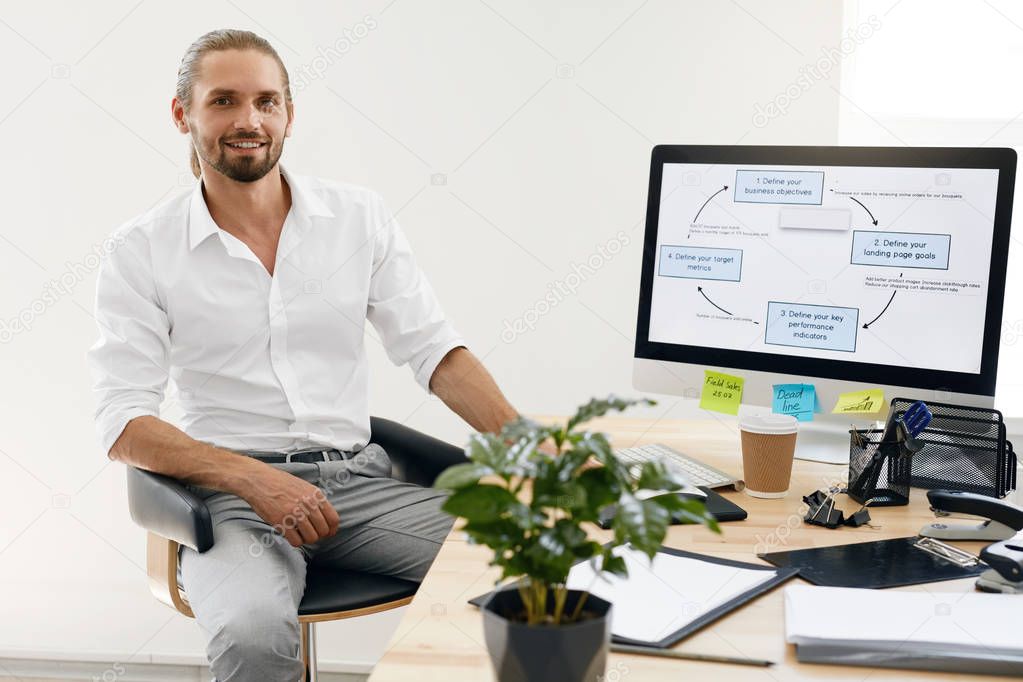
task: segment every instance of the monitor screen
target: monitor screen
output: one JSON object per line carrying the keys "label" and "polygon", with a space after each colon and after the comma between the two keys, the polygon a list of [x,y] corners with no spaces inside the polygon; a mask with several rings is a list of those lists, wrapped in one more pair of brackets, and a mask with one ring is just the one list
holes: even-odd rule
{"label": "monitor screen", "polygon": [[1011,150],[730,147],[657,147],[653,158],[636,356],[694,363],[992,395],[1002,304],[1015,154]]}

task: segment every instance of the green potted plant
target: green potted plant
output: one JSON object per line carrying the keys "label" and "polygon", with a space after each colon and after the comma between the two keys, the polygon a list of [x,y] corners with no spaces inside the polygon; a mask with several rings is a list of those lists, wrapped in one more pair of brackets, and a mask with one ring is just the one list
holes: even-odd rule
{"label": "green potted plant", "polygon": [[[543,425],[523,417],[507,424],[499,434],[473,434],[465,451],[470,461],[447,468],[434,484],[451,492],[442,509],[466,520],[462,528],[471,541],[493,549],[492,564],[502,569],[497,582],[515,578],[514,587],[495,591],[484,606],[484,629],[488,650],[500,682],[546,680],[594,682],[605,670],[610,634],[610,603],[586,592],[565,587],[571,567],[579,561],[592,561],[599,574],[627,575],[624,558],[613,553],[614,548],[628,544],[652,558],[661,545],[673,514],[720,532],[715,520],[707,513],[702,502],[672,494],[644,495],[641,491],[679,491],[687,481],[665,462],[653,461],[633,469],[617,459],[605,434],[578,428],[591,419],[639,403],[653,405],[654,401],[611,398],[587,402],[563,425]],[[598,523],[601,512],[613,504],[612,540],[603,545],[590,537],[586,528]]]}

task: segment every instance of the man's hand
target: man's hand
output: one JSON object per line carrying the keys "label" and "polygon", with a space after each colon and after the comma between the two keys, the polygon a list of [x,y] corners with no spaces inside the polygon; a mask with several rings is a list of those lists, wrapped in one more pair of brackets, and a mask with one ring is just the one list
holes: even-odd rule
{"label": "man's hand", "polygon": [[321,489],[291,474],[268,465],[259,474],[249,493],[243,496],[257,514],[284,536],[292,546],[298,547],[332,536],[337,532],[340,520],[336,511],[328,501]]}

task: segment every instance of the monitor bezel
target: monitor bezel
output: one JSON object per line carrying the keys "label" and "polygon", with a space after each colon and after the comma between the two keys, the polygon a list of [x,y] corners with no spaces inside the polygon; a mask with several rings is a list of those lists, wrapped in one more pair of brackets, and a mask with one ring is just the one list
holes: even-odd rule
{"label": "monitor bezel", "polygon": [[[635,348],[635,357],[697,365],[750,370],[872,384],[896,385],[989,396],[994,396],[1002,321],[1016,165],[1016,151],[1006,148],[760,146],[658,145],[652,150]],[[783,165],[788,166],[837,166],[995,169],[998,174],[988,292],[980,370],[978,374],[870,363],[664,343],[648,340],[663,167],[666,163]]]}

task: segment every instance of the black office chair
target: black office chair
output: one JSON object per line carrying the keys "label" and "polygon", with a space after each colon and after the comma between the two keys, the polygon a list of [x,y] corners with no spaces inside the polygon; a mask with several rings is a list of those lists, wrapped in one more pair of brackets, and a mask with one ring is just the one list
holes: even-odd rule
{"label": "black office chair", "polygon": [[[214,543],[210,513],[204,501],[192,493],[178,480],[129,466],[127,472],[129,510],[134,522],[148,531],[147,544],[147,570],[151,591],[162,602],[186,616],[194,617],[186,596],[177,583],[179,545],[184,545],[201,553],[207,551]],[[352,571],[311,567],[307,575],[305,592],[298,610],[301,629],[301,653],[306,666],[306,679],[310,682],[316,681],[315,624],[384,611],[408,604],[418,589],[418,583],[388,576]],[[371,417],[371,441],[383,447],[392,463],[392,478],[429,487],[439,474],[449,466],[467,461],[462,449],[387,419]]]}

